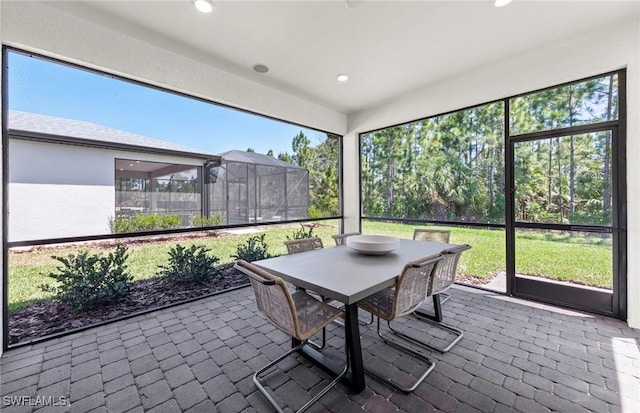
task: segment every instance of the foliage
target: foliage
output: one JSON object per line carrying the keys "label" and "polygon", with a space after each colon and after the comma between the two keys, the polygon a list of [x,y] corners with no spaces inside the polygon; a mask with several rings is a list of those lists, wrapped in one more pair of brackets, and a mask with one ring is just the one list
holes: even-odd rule
{"label": "foliage", "polygon": [[191,219],[191,226],[202,227],[215,226],[219,225],[223,223],[224,219],[222,215],[213,215],[209,216],[193,216]]}
{"label": "foliage", "polygon": [[[613,276],[611,266],[612,246],[611,234],[573,234],[556,231],[534,231],[528,230],[516,232],[516,270],[518,274],[525,274],[563,281],[589,285],[611,289]],[[458,273],[475,277],[489,279],[506,270],[505,231],[501,229],[485,229],[447,226],[434,228],[451,230],[451,243],[461,244],[465,243],[471,245],[472,249],[461,255]],[[415,226],[383,222],[372,222],[364,220],[362,228],[363,234],[376,234],[393,236],[401,238],[411,238]]]}
{"label": "foliage", "polygon": [[[362,204],[365,216],[399,218],[502,223],[505,216],[505,126],[504,103],[499,101],[376,131],[361,135]],[[593,132],[570,136],[546,138],[514,143],[514,167],[516,220],[528,222],[595,224],[611,225],[612,193],[611,136],[606,132]],[[596,78],[510,99],[509,127],[512,135],[604,122],[617,118],[618,84],[616,74]]]}
{"label": "foliage", "polygon": [[330,216],[334,214],[329,211],[325,211],[318,208],[318,207],[314,205],[310,205],[307,214],[308,218],[320,218]]}
{"label": "foliage", "polygon": [[58,256],[50,257],[63,264],[56,267],[57,272],[51,272],[47,275],[59,283],[55,286],[42,284],[41,287],[44,291],[53,292],[56,300],[70,304],[74,310],[84,310],[104,302],[118,299],[126,295],[133,277],[127,272],[126,261],[128,257],[127,248],[119,244],[114,252],[110,252],[106,255],[90,254],[87,250],[74,254],[70,254],[66,257]]}
{"label": "foliage", "polygon": [[269,258],[268,246],[265,240],[266,234],[262,234],[253,236],[247,239],[245,243],[237,244],[236,253],[231,255],[231,257],[237,260],[244,260],[250,262],[267,258]]}
{"label": "foliage", "polygon": [[313,233],[314,227],[311,225],[306,226],[302,224],[301,223],[301,228],[295,230],[293,234],[291,236],[287,235],[287,240],[296,239],[304,239],[316,237]]}
{"label": "foliage", "polygon": [[182,221],[182,214],[176,214],[158,215],[156,214],[139,214],[141,215],[125,216],[121,216],[109,219],[109,226],[112,233],[120,233],[146,231],[154,230],[171,229],[179,228]]}
{"label": "foliage", "polygon": [[326,137],[314,146],[311,141],[301,130],[292,140],[292,148],[293,154],[283,153],[278,153],[278,159],[307,169],[309,180],[309,217],[315,218],[339,215],[339,210],[339,149],[338,140],[330,137]]}
{"label": "foliage", "polygon": [[[518,272],[524,274],[545,274],[560,280],[571,280],[605,288],[611,288],[612,276],[611,260],[612,248],[611,235],[607,233],[605,238],[580,236],[568,237],[559,233],[555,238],[541,234],[530,234],[526,238],[519,230],[517,242],[518,254],[517,260]],[[55,270],[55,261],[50,258],[51,249],[39,248],[28,252],[9,251],[8,262],[8,293],[10,314],[38,301],[51,299],[51,293],[43,291],[37,287],[44,282],[55,286],[55,281],[44,274]],[[492,230],[473,228],[447,227],[451,231],[451,242],[456,243],[468,243],[474,247],[463,254],[460,266],[462,274],[488,278],[505,269],[505,230]],[[165,241],[136,243],[129,246],[128,270],[136,281],[155,277],[158,264],[166,263],[169,249],[176,241]],[[221,259],[220,264],[233,263],[231,255],[235,253],[238,244],[253,235],[241,234],[232,236],[198,238],[196,242],[214,250]],[[402,238],[411,238],[414,226],[364,220],[362,230],[366,234],[389,235]],[[282,240],[291,233],[291,226],[274,226],[267,229],[265,241],[269,244],[270,256],[286,254],[286,249]],[[325,245],[334,244],[331,235],[339,232],[338,223],[333,220],[314,227],[314,235],[321,237]],[[58,256],[77,252],[77,246],[62,246],[55,251]],[[553,251],[555,262],[539,259],[549,251]],[[100,253],[102,247],[94,245],[87,248],[92,253]],[[191,245],[185,240],[182,245]]]}
{"label": "foliage", "polygon": [[157,275],[165,277],[168,282],[175,283],[204,283],[217,273],[215,265],[220,261],[218,257],[208,255],[209,249],[202,245],[192,245],[188,248],[176,243],[175,247],[171,247],[169,251],[169,263],[164,266],[159,266],[160,270]]}
{"label": "foliage", "polygon": [[[38,286],[43,283],[54,285],[56,281],[43,275],[55,270],[55,261],[50,258],[52,253],[50,248],[39,248],[26,252],[10,250],[8,260],[8,278],[9,312],[13,313],[18,310],[39,301],[51,299],[52,294],[41,290]],[[157,267],[167,262],[167,255],[170,248],[177,242],[173,240],[162,241],[158,240],[153,242],[135,242],[129,245],[129,258],[127,262],[129,273],[133,275],[135,281],[145,280],[156,276]],[[230,264],[236,261],[230,256],[236,252],[238,243],[243,242],[255,234],[238,234],[231,236],[210,236],[202,238],[198,237],[192,241],[185,240],[179,242],[186,246],[196,243],[212,249],[220,259],[220,265]],[[271,226],[266,231],[265,243],[268,243],[270,256],[285,254],[287,249],[282,241],[291,233],[291,226]],[[323,225],[315,227],[314,234],[322,238],[325,245],[333,242],[331,235],[338,233],[338,224],[336,220],[324,221]],[[77,252],[77,246],[60,246],[55,248],[55,255],[64,255]],[[92,253],[102,253],[104,247],[94,244],[86,247]]]}

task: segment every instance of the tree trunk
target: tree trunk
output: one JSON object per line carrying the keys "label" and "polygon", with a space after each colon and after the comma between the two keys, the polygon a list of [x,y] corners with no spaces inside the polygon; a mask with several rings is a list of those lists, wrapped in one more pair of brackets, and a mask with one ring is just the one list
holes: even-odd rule
{"label": "tree trunk", "polygon": [[559,185],[558,192],[558,199],[559,219],[559,223],[563,223],[563,205],[562,192],[563,194],[562,185],[562,174],[561,163],[562,165],[561,157],[560,142],[560,138],[556,138],[556,143],[557,147],[556,150],[557,162],[558,184]]}
{"label": "tree trunk", "polygon": [[[611,137],[609,132],[605,132],[606,134],[605,138],[604,159],[604,177],[603,200],[603,212],[608,212],[611,208],[611,192],[609,175],[610,177],[610,167]],[[609,75],[609,81],[607,99],[607,120],[611,120],[613,107],[613,75]]]}
{"label": "tree trunk", "polygon": [[575,211],[575,192],[574,188],[575,178],[575,173],[574,150],[574,138],[572,135],[570,138],[570,162],[569,185],[569,211],[570,217]]}
{"label": "tree trunk", "polygon": [[553,141],[550,141],[549,144],[548,168],[548,198],[547,202],[548,204],[548,208],[550,208],[552,204],[552,168],[553,162],[552,164],[553,158],[552,154],[553,150]]}

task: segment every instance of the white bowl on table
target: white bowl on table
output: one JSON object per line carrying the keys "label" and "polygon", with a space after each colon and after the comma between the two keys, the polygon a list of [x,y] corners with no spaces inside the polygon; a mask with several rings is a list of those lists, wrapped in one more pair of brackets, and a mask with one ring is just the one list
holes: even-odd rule
{"label": "white bowl on table", "polygon": [[368,255],[383,255],[393,251],[399,248],[400,242],[399,238],[377,235],[356,235],[346,238],[346,245],[350,248],[360,253]]}

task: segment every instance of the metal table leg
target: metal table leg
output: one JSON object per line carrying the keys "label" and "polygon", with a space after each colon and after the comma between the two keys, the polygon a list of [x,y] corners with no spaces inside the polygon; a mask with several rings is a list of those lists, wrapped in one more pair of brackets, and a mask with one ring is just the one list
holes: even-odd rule
{"label": "metal table leg", "polygon": [[[366,388],[365,375],[360,338],[358,315],[358,308],[356,304],[350,305],[345,305],[345,328],[346,344],[349,348],[350,360],[349,373],[341,380],[355,393],[360,393]],[[303,355],[331,374],[336,375],[340,374],[343,366],[315,349],[310,345],[304,345],[300,351]],[[292,339],[292,346],[294,347],[300,344],[299,340]]]}

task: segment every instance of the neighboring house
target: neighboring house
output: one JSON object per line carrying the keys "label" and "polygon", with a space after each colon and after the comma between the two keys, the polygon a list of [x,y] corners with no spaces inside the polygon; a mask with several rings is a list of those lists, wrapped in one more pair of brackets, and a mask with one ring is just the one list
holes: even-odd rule
{"label": "neighboring house", "polygon": [[183,225],[188,225],[189,216],[203,214],[203,168],[219,165],[221,157],[194,149],[86,122],[10,110],[8,116],[8,173],[8,199],[9,241],[20,241],[105,234],[110,232],[109,222],[116,216],[140,213],[182,213],[185,218]]}
{"label": "neighboring house", "polygon": [[111,231],[109,224],[116,217],[124,217],[140,214],[182,214],[182,227],[190,226],[191,217],[215,215],[222,216],[222,224],[237,224],[300,219],[307,218],[309,202],[308,170],[261,154],[232,150],[216,155],[195,149],[86,122],[10,110],[8,118],[9,154],[8,208],[9,242],[107,234]]}

